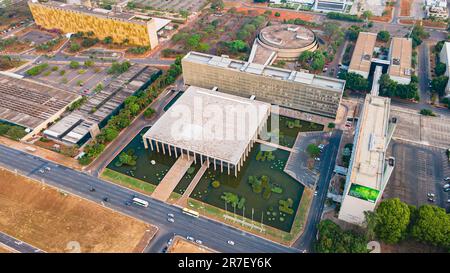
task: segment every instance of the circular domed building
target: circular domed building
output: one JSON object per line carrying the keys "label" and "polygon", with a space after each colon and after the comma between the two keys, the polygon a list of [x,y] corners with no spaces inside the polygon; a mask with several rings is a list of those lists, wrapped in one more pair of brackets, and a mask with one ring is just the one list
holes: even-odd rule
{"label": "circular domed building", "polygon": [[303,51],[315,51],[318,47],[318,42],[316,36],[313,31],[303,26],[288,24],[282,24],[276,25],[269,26],[261,30],[256,40],[259,45],[269,50],[271,50],[277,53],[277,59],[284,60],[296,60]]}

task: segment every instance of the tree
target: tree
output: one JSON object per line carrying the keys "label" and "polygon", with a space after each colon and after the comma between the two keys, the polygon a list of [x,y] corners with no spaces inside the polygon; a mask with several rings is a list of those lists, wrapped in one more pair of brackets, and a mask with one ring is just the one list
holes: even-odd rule
{"label": "tree", "polygon": [[84,61],[84,66],[88,67],[92,67],[95,63],[95,62],[91,60],[88,60]]}
{"label": "tree", "polygon": [[428,32],[424,30],[423,26],[417,25],[415,25],[411,33],[412,42],[413,48],[414,48],[421,44],[423,39],[427,39],[429,37],[429,33]]}
{"label": "tree", "polygon": [[362,30],[362,28],[356,25],[352,25],[347,29],[345,33],[348,40],[352,41],[356,41],[359,34]]}
{"label": "tree", "polygon": [[423,205],[417,210],[416,219],[414,220],[411,232],[412,237],[422,242],[429,243],[433,245],[443,247],[450,250],[450,214],[447,214],[444,209],[436,206],[427,205]]}
{"label": "tree", "polygon": [[198,48],[200,43],[201,37],[201,35],[199,34],[192,34],[186,41],[186,46],[190,49],[194,49]]}
{"label": "tree", "polygon": [[387,42],[390,38],[390,33],[387,31],[383,30],[379,32],[378,31],[377,38],[378,40],[383,42]]}
{"label": "tree", "polygon": [[136,165],[136,159],[134,155],[127,153],[123,152],[119,155],[119,159],[120,165],[124,164],[125,165],[132,166]]}
{"label": "tree", "polygon": [[420,112],[421,115],[430,116],[436,116],[432,110],[428,109],[421,109]]}
{"label": "tree", "polygon": [[211,3],[211,9],[216,10],[222,10],[224,7],[225,6],[223,0],[213,0]]}
{"label": "tree", "polygon": [[318,146],[314,144],[309,144],[307,147],[307,151],[310,157],[318,157],[320,154],[320,150]]}
{"label": "tree", "polygon": [[72,42],[70,45],[70,49],[68,49],[72,52],[77,52],[79,51],[81,47],[80,44]]}
{"label": "tree", "polygon": [[104,38],[103,41],[104,44],[111,44],[113,42],[113,38],[110,36],[108,36]]}
{"label": "tree", "polygon": [[327,124],[329,125],[327,126],[330,130],[331,129],[335,128],[335,123],[331,122]]}
{"label": "tree", "polygon": [[446,95],[445,94],[445,89],[447,85],[449,78],[446,76],[437,76],[439,77],[435,77],[431,82],[431,91],[438,94],[440,96]]}
{"label": "tree", "polygon": [[364,11],[361,16],[362,18],[367,19],[368,19],[373,16],[373,13],[370,11]]}
{"label": "tree", "polygon": [[275,12],[274,16],[276,17],[280,17],[282,15],[278,12]]}
{"label": "tree", "polygon": [[365,238],[361,235],[350,231],[344,231],[335,223],[328,219],[320,222],[318,228],[318,240],[315,245],[315,250],[320,253],[367,253],[367,242]]}
{"label": "tree", "polygon": [[357,91],[369,91],[370,89],[369,81],[362,76],[356,73],[352,72],[345,72],[339,74],[339,78],[342,79],[346,80],[345,88],[350,90]]}
{"label": "tree", "polygon": [[379,239],[385,242],[390,244],[394,244],[405,238],[407,234],[407,230],[410,220],[410,210],[407,204],[403,203],[397,198],[382,201],[376,210],[376,220],[375,233]]}
{"label": "tree", "polygon": [[233,40],[235,41],[227,42],[226,45],[231,52],[234,53],[242,52],[246,52],[248,49],[247,43],[241,40]]}
{"label": "tree", "polygon": [[118,136],[119,132],[115,127],[111,126],[110,127],[106,127],[104,130],[105,139],[107,142],[111,142],[113,140]]}
{"label": "tree", "polygon": [[152,108],[151,107],[147,108],[144,112],[144,116],[145,118],[149,118],[152,117],[155,112],[156,111]]}
{"label": "tree", "polygon": [[445,74],[447,65],[444,63],[440,62],[436,64],[435,71],[436,76],[441,76]]}
{"label": "tree", "polygon": [[76,61],[72,61],[69,63],[69,67],[72,69],[78,69],[80,67],[80,63]]}

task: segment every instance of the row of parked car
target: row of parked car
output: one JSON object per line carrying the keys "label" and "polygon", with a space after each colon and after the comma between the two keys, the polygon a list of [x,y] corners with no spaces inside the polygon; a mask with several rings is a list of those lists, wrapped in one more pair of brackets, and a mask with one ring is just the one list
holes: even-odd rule
{"label": "row of parked car", "polygon": [[[443,186],[443,191],[446,192],[450,192],[450,177],[446,177],[445,179],[444,177],[444,182],[445,182]],[[428,201],[432,203],[436,202],[435,201],[435,197],[436,197],[434,193],[427,193]],[[449,200],[448,198],[447,203],[450,203],[450,199]]]}
{"label": "row of parked car", "polygon": [[26,19],[17,23],[13,24],[8,28],[0,32],[2,35],[6,34],[11,31],[15,29],[24,25],[30,21],[32,20],[29,18]]}

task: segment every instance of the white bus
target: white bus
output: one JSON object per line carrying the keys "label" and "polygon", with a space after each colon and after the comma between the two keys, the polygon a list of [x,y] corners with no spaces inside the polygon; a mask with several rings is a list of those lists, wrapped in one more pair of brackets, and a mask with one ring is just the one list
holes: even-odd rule
{"label": "white bus", "polygon": [[193,210],[191,210],[187,208],[183,208],[183,213],[193,217],[197,218],[199,217],[199,213]]}
{"label": "white bus", "polygon": [[132,199],[133,203],[140,206],[144,207],[148,207],[149,203],[146,201],[136,197]]}

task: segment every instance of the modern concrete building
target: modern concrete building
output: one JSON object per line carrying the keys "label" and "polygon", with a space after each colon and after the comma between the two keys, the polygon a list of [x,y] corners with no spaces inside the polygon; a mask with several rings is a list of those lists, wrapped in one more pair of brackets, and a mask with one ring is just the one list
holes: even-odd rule
{"label": "modern concrete building", "polygon": [[[450,42],[445,42],[439,54],[439,59],[441,63],[445,63],[446,65],[446,70],[444,75],[450,78]],[[447,84],[446,89],[445,91],[447,96],[450,96],[450,79]]]}
{"label": "modern concrete building", "polygon": [[259,134],[265,125],[270,113],[271,104],[193,86],[190,86],[184,93],[154,125],[143,135],[144,147],[153,151],[161,152],[170,156],[193,158],[196,164],[198,159],[201,163],[206,163],[213,166],[215,171],[218,167],[223,172],[225,168],[229,175],[232,171],[237,175]]}
{"label": "modern concrete building", "polygon": [[269,66],[231,59],[226,56],[217,56],[194,52],[190,52],[182,59],[183,75],[185,84],[210,89],[217,87],[220,92],[228,93],[244,97],[248,97],[255,96],[257,100],[266,102],[288,108],[328,117],[335,118],[345,85],[345,81],[328,77],[326,77]]}
{"label": "modern concrete building", "polygon": [[313,8],[315,11],[328,12],[344,12],[350,4],[354,3],[353,2],[349,2],[346,0],[316,0]]}
{"label": "modern concrete building", "polygon": [[92,137],[96,136],[112,115],[114,115],[121,107],[126,98],[147,87],[149,83],[155,79],[160,74],[160,70],[146,66],[136,64],[130,67],[128,71],[123,73],[117,77],[108,85],[102,90],[90,98],[78,109],[66,116],[44,131],[44,135],[48,137],[68,145],[82,144]]}
{"label": "modern concrete building", "polygon": [[446,8],[447,6],[447,2],[449,1],[445,0],[426,0],[425,3],[427,7],[439,7]]}
{"label": "modern concrete building", "polygon": [[148,17],[136,16],[132,14],[117,12],[95,8],[90,8],[85,6],[71,5],[60,2],[52,1],[41,3],[34,0],[28,3],[30,10],[37,25],[46,29],[58,29],[64,33],[93,32],[95,37],[101,39],[108,37],[112,37],[113,41],[120,43],[127,40],[130,45],[144,46],[148,46],[153,49],[158,45],[157,28],[155,19]]}
{"label": "modern concrete building", "polygon": [[391,157],[386,159],[386,151],[393,134],[396,124],[396,118],[389,118],[390,108],[390,99],[385,97],[375,96],[369,93],[365,99],[364,105],[358,123],[354,139],[353,148],[344,190],[343,199],[338,218],[347,222],[359,225],[363,225],[365,221],[365,211],[373,211],[381,197],[391,175],[395,164],[395,159]]}
{"label": "modern concrete building", "polygon": [[349,67],[349,72],[357,73],[367,79],[369,75],[371,67],[372,58],[376,42],[377,34],[373,33],[365,32],[360,32],[355,46]]}
{"label": "modern concrete building", "polygon": [[446,7],[442,7],[432,6],[431,7],[427,7],[426,14],[428,18],[435,18],[442,19],[444,20],[448,18],[448,10]]}
{"label": "modern concrete building", "polygon": [[0,120],[19,125],[25,127],[28,133],[23,139],[31,137],[47,127],[52,122],[59,118],[66,108],[80,97],[79,95],[62,90],[54,87],[39,83],[26,79],[22,79],[18,76],[12,77],[5,73],[0,73]]}
{"label": "modern concrete building", "polygon": [[262,64],[267,65],[273,64],[274,59],[296,61],[303,51],[315,51],[319,45],[316,36],[313,31],[305,27],[291,24],[280,24],[268,26],[262,29],[255,40],[249,59],[249,62]]}
{"label": "modern concrete building", "polygon": [[391,79],[401,84],[408,84],[411,82],[412,66],[412,40],[408,38],[393,37],[391,40],[391,43],[389,51],[389,56],[390,64],[388,69],[388,73]]}

